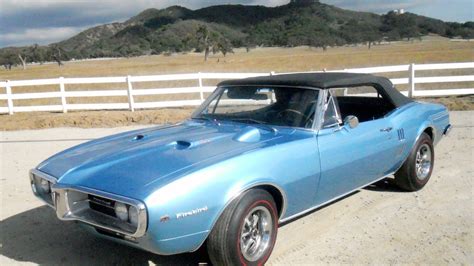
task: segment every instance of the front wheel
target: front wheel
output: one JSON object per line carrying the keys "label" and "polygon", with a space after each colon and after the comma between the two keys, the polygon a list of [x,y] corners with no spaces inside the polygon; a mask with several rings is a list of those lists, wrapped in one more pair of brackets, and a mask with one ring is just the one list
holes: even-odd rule
{"label": "front wheel", "polygon": [[431,176],[434,164],[434,150],[432,141],[429,135],[422,133],[422,134],[416,143],[413,149],[405,162],[395,175],[395,182],[400,188],[409,191],[416,191],[424,187],[430,178]]}
{"label": "front wheel", "polygon": [[246,192],[237,198],[226,208],[211,232],[209,236],[207,246],[211,262],[215,265],[263,265],[268,259],[273,249],[276,239],[278,227],[277,212],[275,203],[271,195],[266,191],[259,189],[254,189]]}

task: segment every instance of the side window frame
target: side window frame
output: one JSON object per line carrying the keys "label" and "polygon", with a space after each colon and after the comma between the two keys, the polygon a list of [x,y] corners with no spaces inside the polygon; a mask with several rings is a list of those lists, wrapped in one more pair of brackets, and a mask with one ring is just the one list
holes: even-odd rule
{"label": "side window frame", "polygon": [[[396,105],[393,102],[389,95],[385,92],[383,90],[379,84],[373,83],[369,83],[365,84],[361,84],[350,86],[333,88],[333,90],[344,90],[343,97],[351,97],[374,98],[384,101],[383,106],[389,107],[389,110],[381,116],[368,120],[361,120],[361,117],[357,116],[360,120],[358,121],[361,123],[382,119],[392,112],[397,109]],[[353,94],[347,92],[354,92],[352,91],[359,88],[367,87],[365,89],[369,88],[374,91],[366,93],[368,92],[357,93]],[[363,94],[368,94],[368,96],[364,96]],[[349,115],[357,115],[355,114],[346,114]]]}
{"label": "side window frame", "polygon": [[[324,106],[324,110],[322,118],[322,124],[321,128],[323,129],[328,128],[339,126],[342,124],[342,119],[341,114],[337,105],[337,101],[333,94],[331,90],[329,90],[331,89],[327,90],[327,95],[326,100]],[[333,110],[332,111],[335,115],[335,119],[337,120],[332,123],[328,124],[326,124],[326,114],[329,110]]]}

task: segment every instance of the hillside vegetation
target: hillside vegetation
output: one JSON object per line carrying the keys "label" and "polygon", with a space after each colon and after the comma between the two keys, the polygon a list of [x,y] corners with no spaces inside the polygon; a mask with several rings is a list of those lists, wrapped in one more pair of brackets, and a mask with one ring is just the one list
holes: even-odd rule
{"label": "hillside vegetation", "polygon": [[[232,53],[232,47],[245,47],[249,49],[256,47],[291,47],[305,45],[326,49],[326,47],[365,43],[369,45],[382,41],[392,41],[416,38],[429,34],[435,34],[446,37],[474,38],[474,23],[448,23],[438,20],[409,13],[399,14],[393,11],[383,15],[364,12],[349,11],[315,1],[296,0],[286,5],[275,7],[235,5],[220,5],[194,10],[178,6],[174,6],[163,9],[148,9],[122,23],[113,23],[90,28],[67,40],[47,46],[37,46],[0,49],[0,63],[8,68],[16,64],[32,62],[55,61],[60,65],[63,60],[89,58],[112,57],[124,57],[179,52],[202,51]],[[205,36],[197,33],[206,32]]]}

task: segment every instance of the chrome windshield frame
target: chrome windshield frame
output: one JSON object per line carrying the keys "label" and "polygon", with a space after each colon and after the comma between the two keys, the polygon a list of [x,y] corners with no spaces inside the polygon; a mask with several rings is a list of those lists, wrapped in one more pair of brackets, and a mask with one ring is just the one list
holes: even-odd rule
{"label": "chrome windshield frame", "polygon": [[321,109],[320,107],[322,101],[321,96],[325,90],[318,88],[313,87],[297,86],[273,85],[254,85],[248,84],[250,85],[233,85],[221,86],[217,87],[195,111],[191,114],[191,119],[197,118],[202,112],[219,93],[224,89],[234,87],[259,87],[282,88],[293,88],[311,90],[315,90],[319,91],[318,93],[318,97],[316,105],[315,113],[313,115],[313,121],[312,126],[307,128],[301,127],[295,127],[267,124],[272,127],[291,128],[301,130],[310,131],[314,131],[318,130],[317,124],[318,126],[320,118],[318,114]]}

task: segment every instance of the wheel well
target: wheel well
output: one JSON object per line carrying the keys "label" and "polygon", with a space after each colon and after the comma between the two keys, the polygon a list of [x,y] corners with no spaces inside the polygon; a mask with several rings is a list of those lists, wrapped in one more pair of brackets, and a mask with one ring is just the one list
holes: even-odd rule
{"label": "wheel well", "polygon": [[426,130],[425,128],[424,133],[428,134],[432,141],[433,139],[434,141],[433,131],[434,130],[430,127],[426,128]]}
{"label": "wheel well", "polygon": [[271,185],[261,185],[253,188],[262,189],[268,192],[273,198],[275,202],[277,209],[279,217],[281,217],[283,209],[284,204],[284,199],[281,191],[277,188]]}

